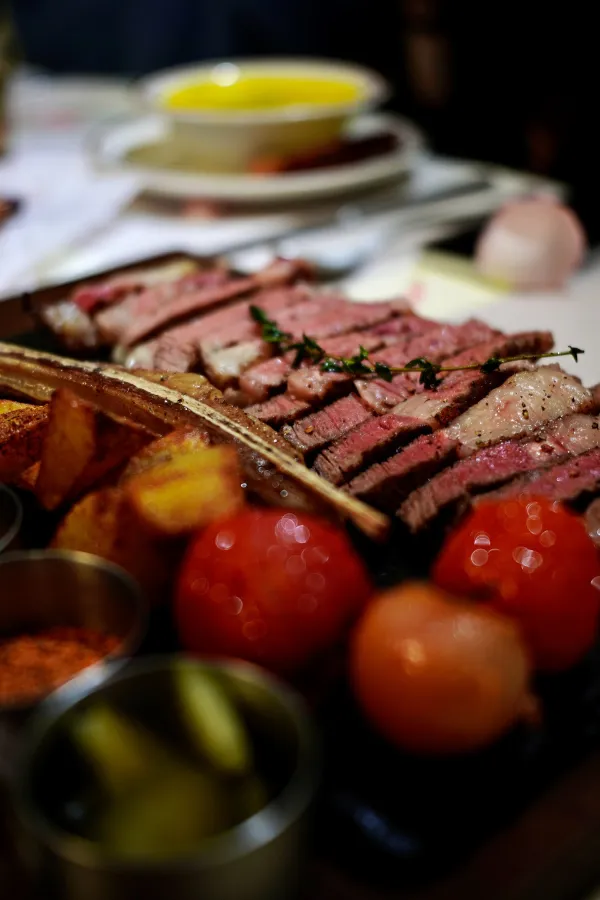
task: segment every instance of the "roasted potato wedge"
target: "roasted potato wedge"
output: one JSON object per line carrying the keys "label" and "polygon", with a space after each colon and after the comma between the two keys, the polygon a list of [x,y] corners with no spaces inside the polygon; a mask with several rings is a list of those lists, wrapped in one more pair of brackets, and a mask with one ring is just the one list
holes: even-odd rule
{"label": "roasted potato wedge", "polygon": [[42,443],[47,428],[48,414],[47,405],[39,406],[3,399],[0,403],[0,482],[11,482],[38,460],[42,451]]}
{"label": "roasted potato wedge", "polygon": [[182,453],[206,448],[209,444],[208,433],[201,429],[176,429],[163,437],[155,440],[145,446],[132,457],[121,474],[120,484],[124,483],[132,477],[140,474],[157,465],[169,462]]}
{"label": "roasted potato wedge", "polygon": [[244,492],[241,486],[242,475],[236,451],[233,447],[220,446],[180,453],[167,462],[157,465],[129,479],[123,487],[131,507],[141,522],[158,534],[169,536],[184,535],[203,527],[215,519],[227,516],[239,509],[244,504]]}
{"label": "roasted potato wedge", "polygon": [[152,436],[138,426],[113,419],[79,398],[66,388],[60,388],[55,392],[49,405],[49,419],[41,451],[40,469],[35,488],[37,499],[46,510],[56,509],[66,502],[74,500],[86,490],[101,482],[107,474],[120,466],[150,440]]}
{"label": "roasted potato wedge", "polygon": [[122,567],[136,579],[152,602],[157,602],[166,595],[173,570],[178,562],[182,549],[178,543],[162,541],[149,533],[134,516],[120,488],[112,487],[91,493],[75,504],[60,524],[51,543],[52,548],[84,551],[95,554]]}

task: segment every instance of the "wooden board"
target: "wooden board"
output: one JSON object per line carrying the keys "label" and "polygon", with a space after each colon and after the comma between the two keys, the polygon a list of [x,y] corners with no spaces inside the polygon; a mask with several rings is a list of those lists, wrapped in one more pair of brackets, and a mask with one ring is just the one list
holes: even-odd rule
{"label": "wooden board", "polygon": [[[317,849],[305,890],[306,900],[575,900],[586,896],[600,880],[600,656],[562,682],[542,686],[549,697],[550,721],[537,738],[518,736],[488,754],[449,763],[414,762],[391,750],[366,731],[347,697],[334,697],[316,711],[324,736],[326,774],[323,801],[317,816]],[[38,331],[22,297],[0,303],[0,338],[42,349],[57,349],[49,338]],[[26,885],[4,834],[0,834],[0,882],[7,896],[25,898]],[[64,295],[80,281],[36,291],[35,299],[50,301]],[[419,847],[409,815],[422,819],[421,834],[435,837],[431,847]],[[128,269],[190,257],[179,253],[144,260]],[[84,280],[99,280],[124,269],[118,268]]]}

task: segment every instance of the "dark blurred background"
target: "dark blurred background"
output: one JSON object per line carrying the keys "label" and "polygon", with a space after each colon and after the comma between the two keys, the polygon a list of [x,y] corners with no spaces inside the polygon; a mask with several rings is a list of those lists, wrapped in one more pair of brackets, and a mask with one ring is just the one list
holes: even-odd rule
{"label": "dark blurred background", "polygon": [[218,57],[287,54],[327,56],[357,61],[380,70],[396,87],[392,107],[420,122],[436,150],[447,154],[487,160],[565,180],[572,185],[574,203],[594,241],[600,240],[597,163],[600,146],[596,121],[596,58],[599,52],[593,1],[583,0],[552,4],[535,0],[489,0],[485,3],[468,0],[14,0],[13,11],[24,56],[32,63],[60,73],[75,72],[134,76],[170,65]]}

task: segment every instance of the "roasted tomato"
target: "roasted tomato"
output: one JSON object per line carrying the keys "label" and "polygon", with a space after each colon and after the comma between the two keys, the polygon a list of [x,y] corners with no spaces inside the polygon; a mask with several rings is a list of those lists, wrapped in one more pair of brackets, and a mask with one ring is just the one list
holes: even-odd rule
{"label": "roasted tomato", "polygon": [[343,531],[314,516],[271,509],[251,509],[211,525],[192,541],[180,572],[176,600],[176,619],[182,645],[192,652],[228,655],[256,662],[279,673],[288,674],[300,669],[316,655],[335,643],[360,611],[371,591],[369,579],[360,558],[356,555]]}
{"label": "roasted tomato", "polygon": [[563,670],[578,662],[592,646],[596,637],[600,605],[600,558],[586,531],[583,521],[561,505],[542,498],[529,497],[516,500],[481,503],[448,538],[434,566],[433,577],[436,583],[451,592],[480,598],[499,611],[519,621],[535,665],[541,670]]}

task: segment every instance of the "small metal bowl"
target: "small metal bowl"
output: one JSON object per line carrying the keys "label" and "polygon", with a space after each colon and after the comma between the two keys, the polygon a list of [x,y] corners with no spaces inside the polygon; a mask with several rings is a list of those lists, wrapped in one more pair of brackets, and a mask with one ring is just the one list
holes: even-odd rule
{"label": "small metal bowl", "polygon": [[[85,679],[91,686],[100,683],[108,677],[107,661],[120,667],[136,651],[145,632],[147,613],[138,585],[124,570],[93,555],[74,551],[35,550],[11,552],[0,556],[0,638],[26,633],[33,633],[57,626],[69,626],[91,628],[121,638],[118,647],[103,660],[83,670],[74,677]],[[0,713],[14,713],[28,711],[54,689],[50,687],[24,702],[0,703]]]}
{"label": "small metal bowl", "polygon": [[21,528],[23,517],[23,508],[20,500],[16,494],[10,489],[4,485],[0,485],[0,554],[13,548]]}
{"label": "small metal bowl", "polygon": [[158,731],[167,732],[177,702],[173,694],[172,667],[179,657],[158,657],[136,662],[99,687],[90,689],[78,679],[56,692],[39,708],[25,736],[15,788],[15,806],[21,829],[21,846],[37,885],[42,883],[44,895],[69,900],[129,900],[140,897],[162,900],[286,900],[297,895],[307,846],[307,827],[317,782],[317,759],[312,724],[302,701],[295,693],[257,667],[242,662],[188,660],[186,664],[217,673],[248,718],[272,741],[278,768],[283,772],[281,789],[261,810],[235,827],[201,842],[196,853],[169,860],[122,861],[108,855],[100,845],[63,829],[51,811],[76,783],[77,762],[69,763],[66,724],[93,697],[118,706]]}

